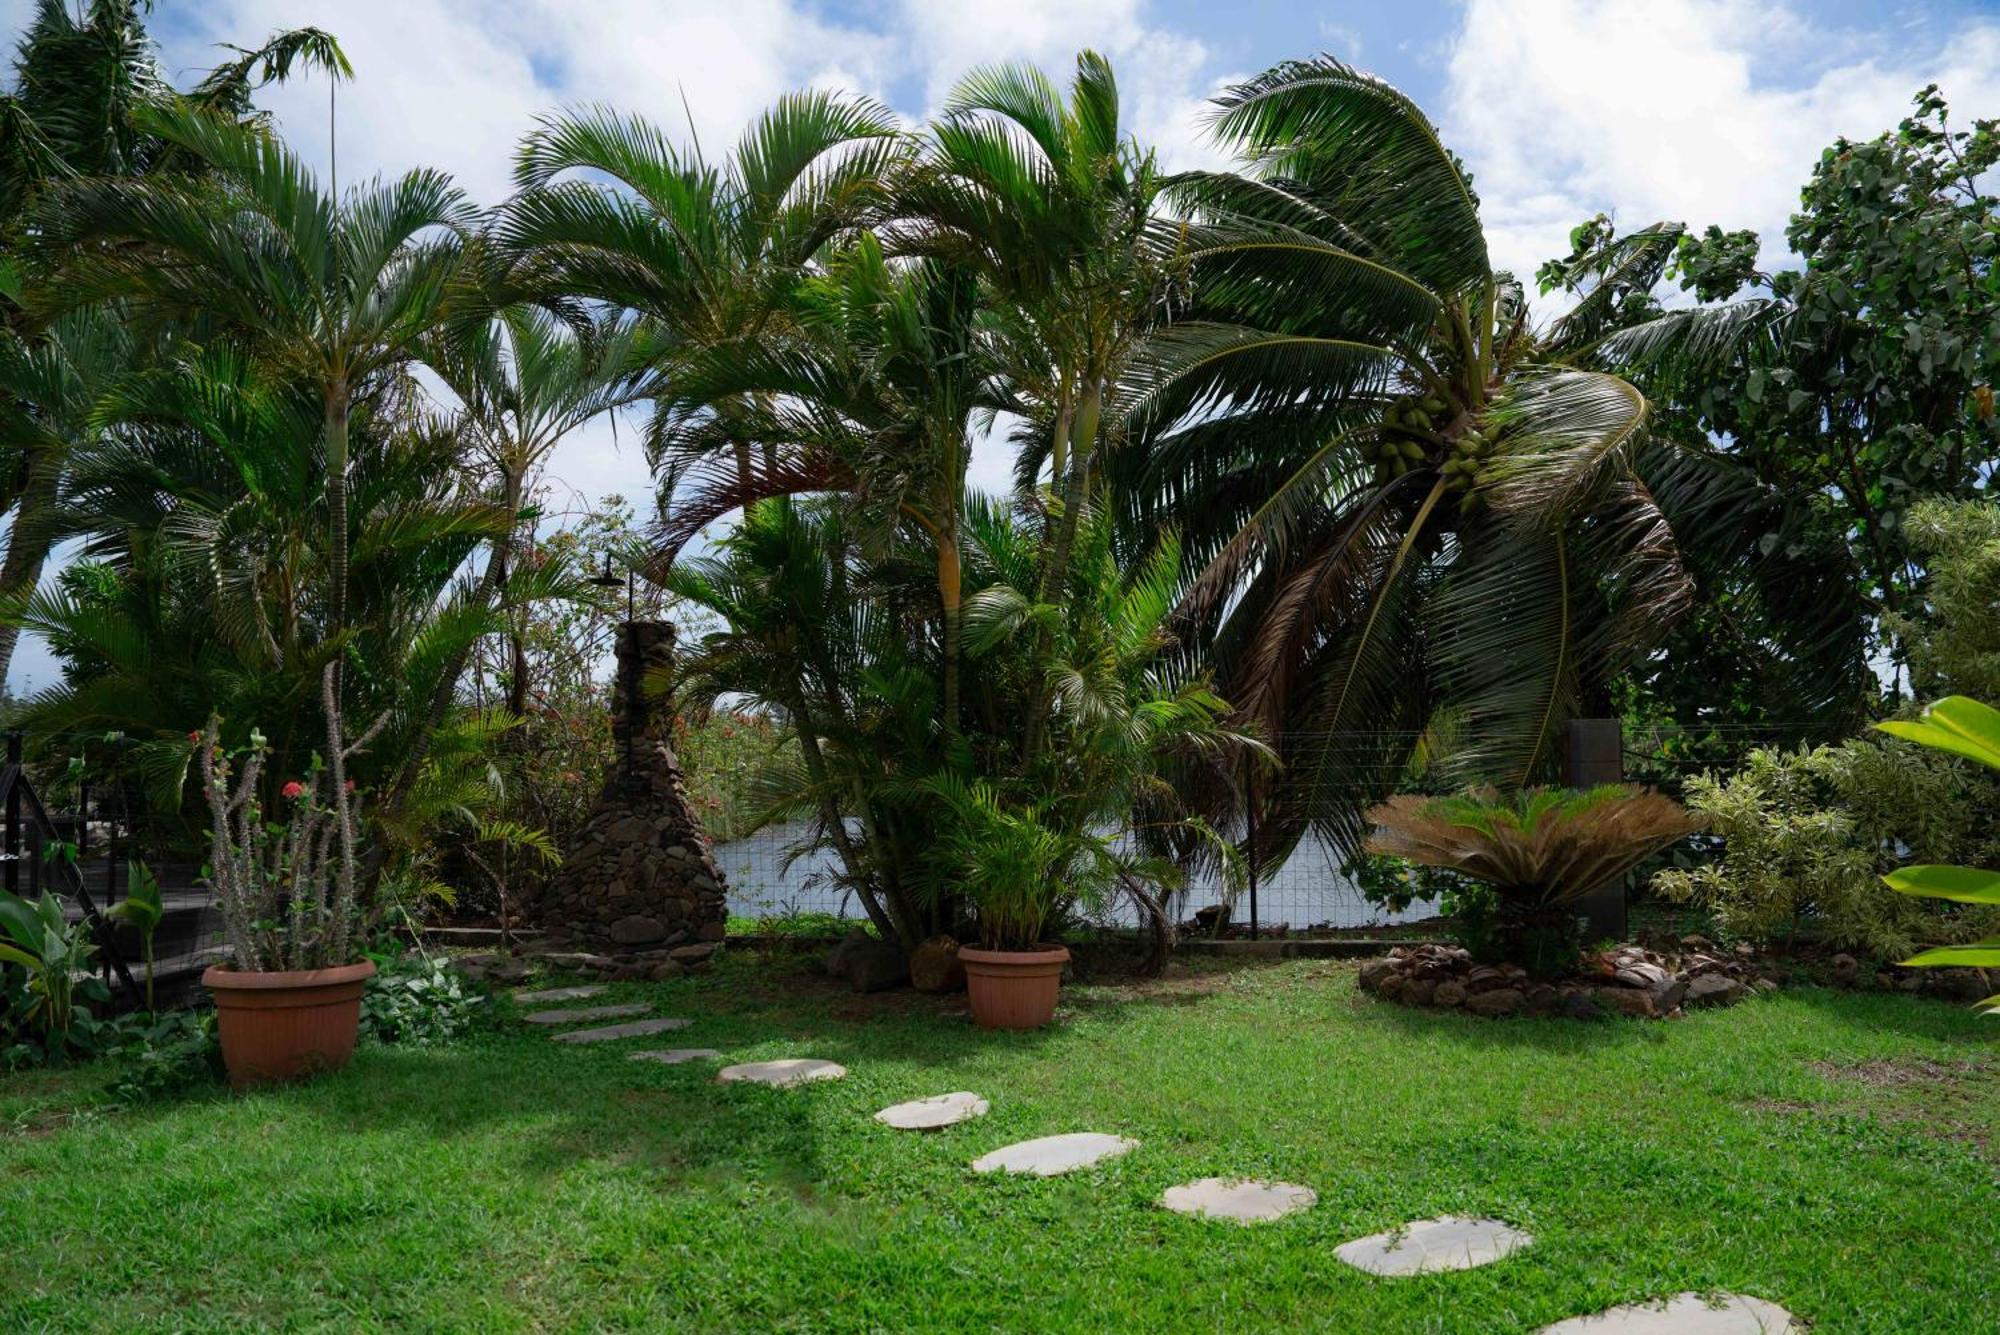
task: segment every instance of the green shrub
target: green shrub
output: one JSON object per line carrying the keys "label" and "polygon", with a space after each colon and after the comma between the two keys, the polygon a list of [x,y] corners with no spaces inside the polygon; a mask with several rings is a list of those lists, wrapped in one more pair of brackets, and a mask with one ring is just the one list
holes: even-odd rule
{"label": "green shrub", "polygon": [[438,1046],[465,1035],[490,1010],[489,997],[441,959],[420,958],[383,964],[369,981],[362,1000],[361,1034],[378,1042],[414,1046]]}
{"label": "green shrub", "polygon": [[1950,757],[1867,738],[1800,751],[1754,750],[1739,771],[1726,777],[1704,776],[1690,782],[1687,801],[1725,842],[1718,860],[1693,870],[1662,871],[1653,880],[1654,891],[1672,901],[1697,903],[1711,912],[1722,932],[1759,943],[1811,937],[1836,948],[1899,959],[1919,945],[1974,940],[1994,925],[1993,911],[1891,893],[1878,878],[1906,861],[1992,865],[2000,855],[1992,813],[2000,808],[2000,782]]}

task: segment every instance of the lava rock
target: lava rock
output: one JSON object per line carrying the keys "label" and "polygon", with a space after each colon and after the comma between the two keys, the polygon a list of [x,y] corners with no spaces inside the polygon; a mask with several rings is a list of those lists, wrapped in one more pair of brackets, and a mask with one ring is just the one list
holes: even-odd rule
{"label": "lava rock", "polygon": [[1519,1011],[1525,1003],[1525,994],[1517,988],[1503,986],[1469,995],[1465,1003],[1466,1009],[1485,1016],[1496,1017],[1510,1015]]}
{"label": "lava rock", "polygon": [[958,957],[960,942],[948,935],[939,935],[926,940],[918,946],[909,958],[909,973],[913,986],[921,993],[942,994],[960,991],[966,986],[965,970]]}

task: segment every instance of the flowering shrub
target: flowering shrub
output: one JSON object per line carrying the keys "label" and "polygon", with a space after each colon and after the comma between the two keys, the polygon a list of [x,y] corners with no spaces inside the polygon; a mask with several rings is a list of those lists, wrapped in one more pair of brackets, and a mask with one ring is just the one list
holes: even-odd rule
{"label": "flowering shrub", "polygon": [[345,743],[335,696],[333,667],[323,674],[331,758],[316,758],[304,781],[289,781],[279,790],[288,807],[281,822],[268,819],[259,792],[269,748],[263,734],[253,729],[249,747],[238,756],[226,753],[219,742],[220,718],[213,716],[196,744],[203,789],[211,819],[208,873],[236,969],[244,971],[308,970],[347,964],[354,959],[355,930],[360,917],[356,868],[360,832],[356,797],[345,779],[344,763],[365,746],[388,720],[386,713],[357,741]]}

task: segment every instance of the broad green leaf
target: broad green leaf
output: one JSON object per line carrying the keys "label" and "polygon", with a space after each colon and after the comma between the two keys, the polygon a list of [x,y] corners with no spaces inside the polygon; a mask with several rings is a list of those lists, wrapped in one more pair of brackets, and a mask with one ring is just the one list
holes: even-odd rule
{"label": "broad green leaf", "polygon": [[1991,768],[2000,769],[2000,712],[1964,696],[1952,696],[1935,702],[1919,720],[1882,722],[1875,725],[1881,731],[1974,760]]}
{"label": "broad green leaf", "polygon": [[1969,867],[1931,864],[1920,864],[1897,869],[1882,878],[1893,889],[1906,894],[1972,903],[2000,904],[2000,872]]}
{"label": "broad green leaf", "polygon": [[2000,968],[2000,938],[1991,942],[1973,945],[1938,947],[1901,962],[1905,967],[1953,967]]}

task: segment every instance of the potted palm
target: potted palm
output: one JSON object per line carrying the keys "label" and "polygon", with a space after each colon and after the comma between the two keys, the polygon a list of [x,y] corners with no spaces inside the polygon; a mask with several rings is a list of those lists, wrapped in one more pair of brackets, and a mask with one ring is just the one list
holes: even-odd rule
{"label": "potted palm", "polygon": [[1668,797],[1627,785],[1607,785],[1583,791],[1526,788],[1508,799],[1489,787],[1450,797],[1399,796],[1372,808],[1367,817],[1375,829],[1365,846],[1368,852],[1450,870],[1486,884],[1495,896],[1490,938],[1496,954],[1540,977],[1557,976],[1576,963],[1580,933],[1575,901],[1624,875],[1645,858],[1703,827],[1704,822]]}
{"label": "potted palm", "polygon": [[330,668],[324,678],[331,760],[315,759],[307,775],[278,789],[282,811],[267,814],[261,798],[267,748],[262,734],[254,731],[239,767],[219,742],[220,719],[213,717],[197,739],[202,783],[211,818],[208,874],[233,959],[208,969],[201,979],[214,998],[222,1052],[233,1086],[239,1089],[338,1069],[348,1062],[355,1046],[362,992],[376,966],[358,955],[357,802],[345,776],[345,763],[382,727],[381,719],[358,741],[343,745]]}
{"label": "potted palm", "polygon": [[1089,887],[1088,840],[1051,827],[1034,807],[1011,807],[990,782],[966,783],[948,775],[931,783],[948,816],[941,822],[936,853],[976,917],[978,946],[962,946],[957,957],[965,969],[972,1019],[982,1028],[1016,1030],[1038,1029],[1053,1019],[1063,971],[1071,956],[1066,947],[1041,939],[1050,913],[1065,896]]}

